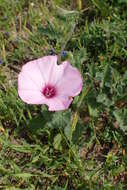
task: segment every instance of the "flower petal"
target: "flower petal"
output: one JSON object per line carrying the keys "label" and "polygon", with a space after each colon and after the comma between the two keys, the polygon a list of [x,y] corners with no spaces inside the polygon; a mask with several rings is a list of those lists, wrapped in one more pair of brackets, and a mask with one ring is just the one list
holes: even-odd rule
{"label": "flower petal", "polygon": [[57,97],[50,99],[49,100],[49,101],[47,105],[49,106],[49,111],[59,111],[68,109],[68,108],[70,105],[72,101],[72,99],[67,98],[69,97],[64,96],[60,96],[58,97],[57,95]]}
{"label": "flower petal", "polygon": [[62,65],[64,70],[63,75],[56,85],[59,93],[61,95],[68,95],[68,97],[73,97],[77,95],[81,92],[83,84],[83,81],[79,71],[76,68],[72,67],[70,63],[66,61],[61,64],[61,67]]}
{"label": "flower petal", "polygon": [[[58,111],[67,109],[71,103],[73,99],[72,97],[73,97],[79,94],[82,88],[83,82],[80,74],[78,70],[70,65],[70,63],[66,61],[61,64],[62,65],[57,65],[57,56],[45,56],[45,57],[29,62],[23,66],[22,70],[19,75],[18,80],[18,92],[21,99],[25,102],[29,104],[46,104],[49,108],[50,111]],[[47,98],[42,94],[42,90],[45,85],[49,85],[50,84],[52,85],[56,88],[57,92],[56,96],[52,98]]]}
{"label": "flower petal", "polygon": [[30,89],[32,90],[37,89],[41,90],[44,85],[44,81],[40,72],[38,68],[37,61],[35,60],[36,61],[32,61],[25,64],[22,68],[21,72],[20,72],[18,80],[18,84],[20,89]]}
{"label": "flower petal", "polygon": [[29,90],[19,90],[18,93],[21,99],[25,102],[29,104],[44,104],[45,103],[45,99],[41,92],[37,91]]}
{"label": "flower petal", "polygon": [[32,90],[39,91],[40,89],[39,85],[35,82],[37,81],[33,81],[33,79],[28,75],[22,72],[21,72],[18,77],[18,91],[21,90]]}
{"label": "flower petal", "polygon": [[51,84],[55,83],[55,78],[51,76],[54,76],[54,72],[57,76],[56,72],[57,73],[58,72],[59,74],[60,70],[59,72],[58,70],[57,66],[58,68],[57,61],[57,56],[45,56],[39,59],[37,59],[37,61],[38,67],[42,76],[44,81],[45,81],[45,84],[50,84],[51,82]]}

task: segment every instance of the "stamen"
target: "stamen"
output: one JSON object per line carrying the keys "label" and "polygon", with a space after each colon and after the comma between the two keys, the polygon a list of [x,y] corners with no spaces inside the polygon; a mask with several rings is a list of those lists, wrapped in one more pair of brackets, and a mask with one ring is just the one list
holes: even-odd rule
{"label": "stamen", "polygon": [[55,87],[50,85],[46,85],[43,90],[42,92],[45,97],[47,98],[51,98],[55,96],[56,94],[56,88]]}

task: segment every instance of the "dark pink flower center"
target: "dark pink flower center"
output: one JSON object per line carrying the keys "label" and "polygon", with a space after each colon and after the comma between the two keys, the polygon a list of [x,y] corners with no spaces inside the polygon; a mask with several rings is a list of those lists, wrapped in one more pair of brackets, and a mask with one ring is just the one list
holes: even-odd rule
{"label": "dark pink flower center", "polygon": [[51,98],[55,96],[56,94],[56,88],[55,87],[50,85],[46,85],[43,90],[42,92],[45,97],[47,98]]}

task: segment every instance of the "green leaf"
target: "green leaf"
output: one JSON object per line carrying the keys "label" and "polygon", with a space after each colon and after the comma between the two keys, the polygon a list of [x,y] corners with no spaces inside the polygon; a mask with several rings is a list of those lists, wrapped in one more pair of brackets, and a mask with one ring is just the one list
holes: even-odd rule
{"label": "green leaf", "polygon": [[40,26],[38,27],[38,31],[41,35],[45,35],[49,37],[51,39],[55,39],[59,38],[62,34],[61,33],[56,31],[53,27],[53,26],[50,25],[50,22],[47,27]]}
{"label": "green leaf", "polygon": [[120,128],[124,131],[127,131],[127,109],[123,109],[119,110],[115,110],[113,113],[118,123]]}
{"label": "green leaf", "polygon": [[70,141],[72,137],[72,129],[71,125],[67,125],[64,130],[64,133],[68,140]]}
{"label": "green leaf", "polygon": [[36,175],[29,173],[16,173],[18,174],[13,174],[13,176],[20,178],[29,178],[33,176],[37,176]]}
{"label": "green leaf", "polygon": [[110,88],[112,84],[112,69],[110,65],[108,64],[107,64],[104,69],[104,73],[101,85],[103,89],[104,87],[105,86]]}
{"label": "green leaf", "polygon": [[52,118],[50,121],[48,119],[47,125],[48,127],[55,128],[63,128],[67,126],[70,122],[71,118],[71,113],[69,109],[68,111],[60,112],[53,113]]}
{"label": "green leaf", "polygon": [[31,119],[29,123],[29,128],[28,129],[31,133],[31,134],[35,135],[40,134],[40,133],[43,129],[45,126],[46,122],[44,118],[43,119],[43,115],[41,116],[39,116]]}
{"label": "green leaf", "polygon": [[96,107],[89,105],[88,106],[90,116],[94,117],[98,117],[98,113],[99,115],[98,110]]}
{"label": "green leaf", "polygon": [[92,0],[93,4],[101,11],[102,16],[108,16],[109,12],[109,10],[108,8],[107,10],[108,6],[105,2],[106,1],[100,0]]}
{"label": "green leaf", "polygon": [[81,70],[84,62],[88,60],[88,56],[85,48],[83,46],[80,50],[76,50],[74,53],[74,57],[71,58],[73,58],[72,63],[72,64]]}
{"label": "green leaf", "polygon": [[62,137],[60,133],[58,134],[54,137],[54,140],[53,145],[56,150],[62,150],[61,141],[62,141]]}
{"label": "green leaf", "polygon": [[71,10],[72,11],[65,9],[64,9],[58,6],[55,6],[56,10],[56,13],[61,16],[64,17],[74,16],[80,13],[77,12],[79,11]]}
{"label": "green leaf", "polygon": [[108,98],[106,94],[100,93],[97,97],[97,102],[100,103],[101,103],[106,106],[111,107],[109,106],[113,105],[113,102]]}

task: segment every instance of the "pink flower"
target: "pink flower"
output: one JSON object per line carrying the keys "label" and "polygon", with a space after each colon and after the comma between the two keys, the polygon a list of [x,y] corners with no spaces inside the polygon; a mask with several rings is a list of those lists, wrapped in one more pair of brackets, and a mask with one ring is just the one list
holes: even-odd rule
{"label": "pink flower", "polygon": [[29,104],[44,104],[48,105],[49,109],[49,111],[55,111],[64,110],[68,108],[72,101],[74,96],[78,95],[81,91],[82,90],[83,82],[81,76],[79,72],[76,68],[72,67],[70,63],[67,61],[62,62],[62,64],[58,65],[57,64],[57,56],[46,56],[41,58],[27,63],[23,66],[21,71],[18,77],[18,93],[21,99],[25,102]]}

